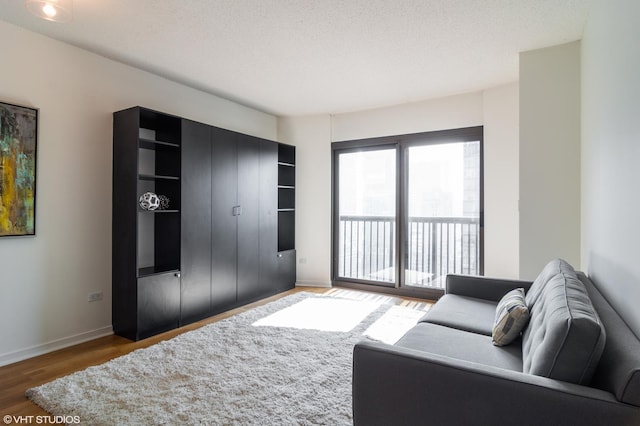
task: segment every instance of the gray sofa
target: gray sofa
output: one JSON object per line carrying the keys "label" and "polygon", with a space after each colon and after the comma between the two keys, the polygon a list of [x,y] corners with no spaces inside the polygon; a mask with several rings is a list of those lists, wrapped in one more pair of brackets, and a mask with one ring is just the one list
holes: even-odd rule
{"label": "gray sofa", "polygon": [[[449,275],[446,282],[446,293],[422,319],[394,345],[368,341],[357,343],[353,354],[353,412],[355,425],[494,425],[498,424],[541,425],[640,425],[640,341],[588,278],[558,258],[548,264],[534,282]],[[491,336],[497,304],[504,295],[514,288],[524,288],[530,319],[521,336],[507,346],[493,346]]]}

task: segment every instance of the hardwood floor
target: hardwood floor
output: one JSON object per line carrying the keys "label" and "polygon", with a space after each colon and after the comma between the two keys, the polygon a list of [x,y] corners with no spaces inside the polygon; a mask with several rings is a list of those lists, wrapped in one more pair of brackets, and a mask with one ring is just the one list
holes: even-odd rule
{"label": "hardwood floor", "polygon": [[44,416],[49,414],[25,397],[25,390],[94,365],[100,364],[137,349],[148,347],[163,340],[170,339],[180,334],[229,317],[294,293],[303,291],[331,295],[346,295],[350,297],[366,299],[384,298],[397,304],[414,307],[420,306],[426,309],[434,302],[417,299],[395,297],[374,293],[334,288],[297,287],[291,290],[220,314],[192,324],[136,342],[114,335],[97,339],[2,367],[0,367],[0,416]]}

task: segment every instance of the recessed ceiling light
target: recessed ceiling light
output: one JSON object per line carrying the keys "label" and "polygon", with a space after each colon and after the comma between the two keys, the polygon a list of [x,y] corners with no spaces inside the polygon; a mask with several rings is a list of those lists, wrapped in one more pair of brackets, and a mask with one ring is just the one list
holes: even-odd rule
{"label": "recessed ceiling light", "polygon": [[72,0],[24,0],[24,4],[28,11],[39,18],[54,22],[65,23],[72,21]]}

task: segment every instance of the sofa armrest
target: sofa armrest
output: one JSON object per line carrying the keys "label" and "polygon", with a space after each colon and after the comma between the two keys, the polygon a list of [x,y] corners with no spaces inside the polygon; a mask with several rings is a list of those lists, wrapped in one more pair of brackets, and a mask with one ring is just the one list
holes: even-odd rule
{"label": "sofa armrest", "polygon": [[521,287],[525,289],[525,293],[531,286],[533,281],[502,279],[480,276],[464,275],[448,274],[446,278],[446,293],[477,298],[494,301],[499,301],[508,291]]}
{"label": "sofa armrest", "polygon": [[355,345],[353,361],[353,413],[355,425],[390,425],[440,424],[455,425],[484,424],[512,424],[527,425],[560,424],[601,425],[605,424],[628,425],[640,425],[640,408],[618,402],[610,393],[587,387],[455,359],[431,353],[374,342],[362,342]]}

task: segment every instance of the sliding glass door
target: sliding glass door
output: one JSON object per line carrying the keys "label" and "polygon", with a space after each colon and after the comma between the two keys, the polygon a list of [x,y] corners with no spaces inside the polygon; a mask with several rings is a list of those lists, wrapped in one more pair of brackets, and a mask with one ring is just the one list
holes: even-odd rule
{"label": "sliding glass door", "polygon": [[480,172],[480,141],[420,145],[408,147],[405,152],[406,193],[405,262],[404,283],[409,286],[444,288],[444,280],[447,273],[470,274],[476,275],[480,273],[480,213],[481,209]]}
{"label": "sliding glass door", "polygon": [[344,279],[375,282],[384,285],[396,285],[396,188],[397,184],[396,169],[396,147],[384,147],[360,151],[349,151],[338,153],[338,162],[339,189],[337,235],[337,275]]}
{"label": "sliding glass door", "polygon": [[479,275],[483,273],[483,250],[482,127],[333,143],[334,186],[333,253],[333,279],[342,283],[370,284],[399,288],[414,293],[423,291],[440,292],[444,289],[446,275],[450,273]]}

